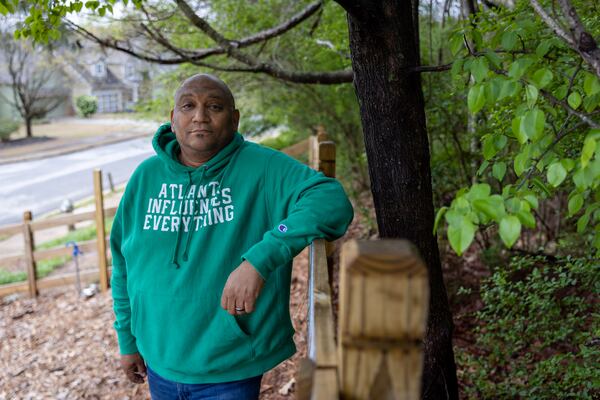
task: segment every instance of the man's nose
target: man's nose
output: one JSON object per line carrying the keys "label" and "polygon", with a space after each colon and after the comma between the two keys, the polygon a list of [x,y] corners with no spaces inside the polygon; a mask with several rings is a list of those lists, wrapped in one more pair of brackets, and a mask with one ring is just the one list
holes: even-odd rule
{"label": "man's nose", "polygon": [[205,107],[201,106],[197,106],[193,116],[193,121],[198,122],[204,122],[209,120],[209,115],[208,111]]}

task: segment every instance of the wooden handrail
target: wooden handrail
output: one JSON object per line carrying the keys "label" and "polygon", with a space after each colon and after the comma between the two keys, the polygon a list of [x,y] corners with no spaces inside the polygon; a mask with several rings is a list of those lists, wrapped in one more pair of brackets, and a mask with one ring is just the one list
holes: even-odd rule
{"label": "wooden handrail", "polygon": [[311,362],[312,370],[310,398],[317,400],[331,400],[339,398],[338,370],[337,359],[337,346],[336,348],[331,293],[327,263],[325,241],[320,239],[315,241],[310,245],[308,284],[308,320],[307,347],[308,357]]}

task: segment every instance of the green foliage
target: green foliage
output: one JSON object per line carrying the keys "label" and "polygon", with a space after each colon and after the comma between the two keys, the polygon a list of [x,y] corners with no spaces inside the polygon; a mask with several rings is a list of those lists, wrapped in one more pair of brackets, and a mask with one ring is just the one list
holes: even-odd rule
{"label": "green foliage", "polygon": [[0,142],[6,142],[10,140],[10,135],[16,131],[20,127],[20,123],[15,121],[11,119],[0,119]]}
{"label": "green foliage", "polygon": [[592,399],[599,394],[600,376],[596,367],[600,352],[597,342],[600,329],[599,318],[592,299],[600,290],[599,264],[597,260],[573,259],[562,259],[553,264],[542,258],[524,258],[514,257],[507,268],[501,268],[490,277],[481,288],[483,307],[476,315],[479,325],[476,345],[477,351],[473,354],[459,353],[458,358],[466,393],[470,399]]}
{"label": "green foliage", "polygon": [[[450,36],[450,48],[456,57],[451,72],[454,91],[466,93],[466,107],[477,124],[465,141],[474,149],[473,143],[478,140],[481,151],[472,155],[480,165],[473,185],[467,181],[463,189],[456,191],[453,202],[442,202],[440,206],[448,206],[446,217],[448,238],[451,246],[460,256],[476,236],[471,233],[473,226],[483,228],[496,224],[499,237],[508,248],[517,244],[523,227],[534,228],[538,227],[539,217],[535,210],[540,201],[549,201],[562,196],[569,197],[569,207],[561,217],[571,221],[564,227],[575,227],[600,256],[600,132],[597,114],[600,109],[600,81],[590,66],[539,19],[528,2],[518,1],[513,9],[500,7],[483,10],[469,21],[461,22]],[[573,2],[593,37],[600,35],[600,15],[588,2]],[[471,194],[473,189],[482,184],[492,188],[489,192],[475,197]],[[440,108],[440,99],[435,99],[436,106]],[[573,109],[581,114],[574,116]]]}
{"label": "green foliage", "polygon": [[76,98],[76,105],[78,113],[85,118],[87,118],[94,114],[97,110],[97,101],[96,97],[92,96],[83,95]]}

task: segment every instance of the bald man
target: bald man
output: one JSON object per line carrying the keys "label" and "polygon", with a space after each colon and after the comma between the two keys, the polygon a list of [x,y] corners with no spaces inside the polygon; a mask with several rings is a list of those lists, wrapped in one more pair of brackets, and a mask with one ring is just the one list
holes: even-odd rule
{"label": "bald man", "polygon": [[170,123],[163,124],[154,135],[153,146],[157,155],[145,160],[132,175],[118,209],[111,233],[111,248],[113,256],[112,290],[122,369],[132,382],[142,383],[147,374],[152,399],[258,399],[262,374],[295,353],[289,307],[292,258],[317,237],[332,240],[343,235],[353,216],[352,208],[340,183],[314,171],[281,153],[244,140],[238,129],[240,115],[231,92],[225,83],[213,75],[199,74],[186,79],[176,91]]}

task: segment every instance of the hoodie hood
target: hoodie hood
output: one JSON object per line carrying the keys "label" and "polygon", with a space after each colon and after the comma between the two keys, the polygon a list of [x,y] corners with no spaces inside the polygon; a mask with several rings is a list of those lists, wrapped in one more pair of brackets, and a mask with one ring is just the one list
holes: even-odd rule
{"label": "hoodie hood", "polygon": [[177,173],[189,173],[193,176],[206,173],[209,176],[213,176],[226,166],[244,141],[243,137],[239,132],[235,132],[233,139],[229,143],[207,162],[198,167],[192,167],[182,164],[178,159],[178,154],[180,151],[180,147],[177,141],[175,133],[172,132],[170,123],[165,123],[159,127],[153,138],[152,145],[160,160],[167,165],[169,169]]}

